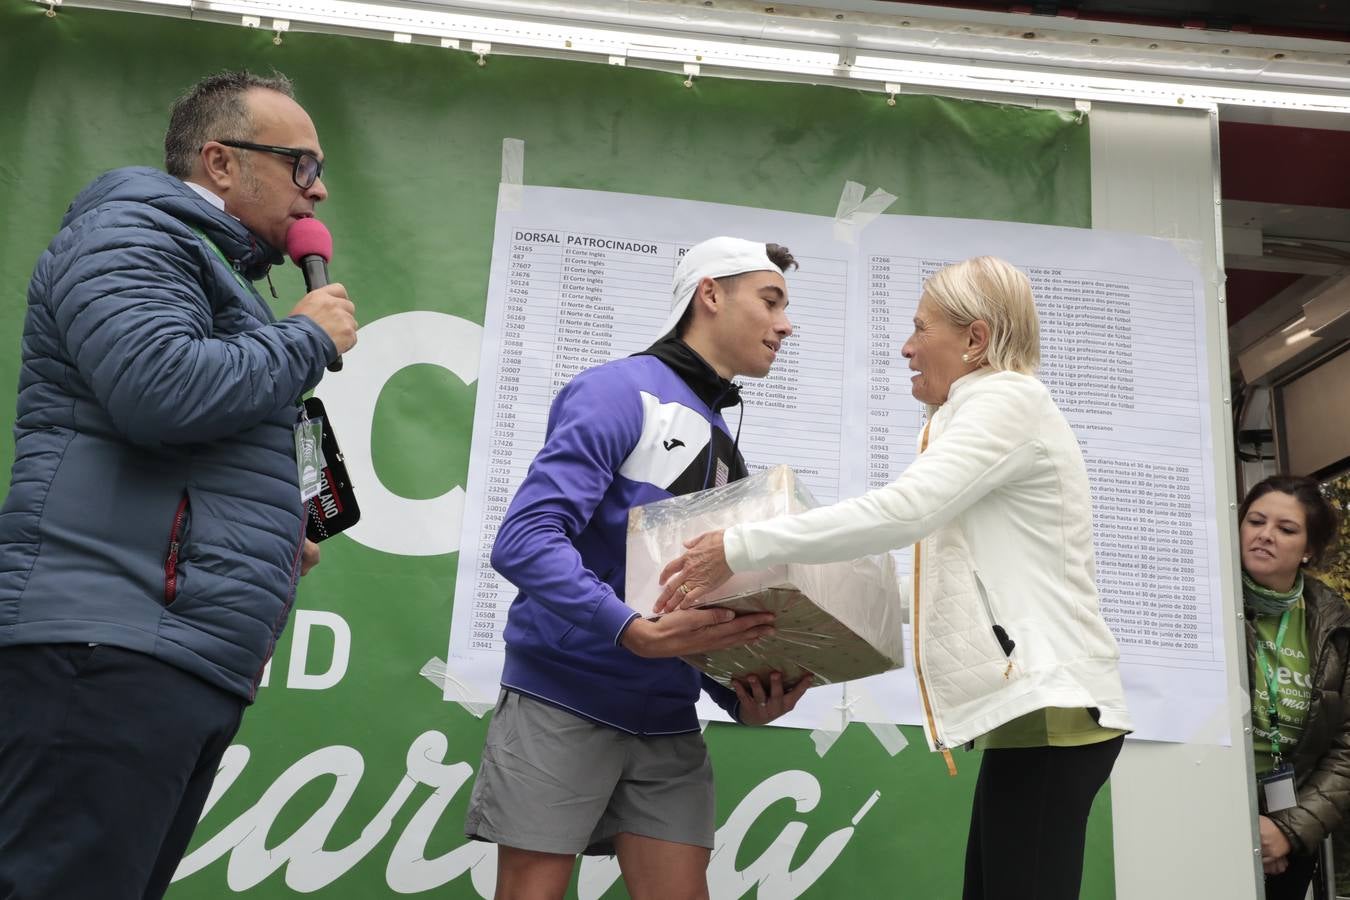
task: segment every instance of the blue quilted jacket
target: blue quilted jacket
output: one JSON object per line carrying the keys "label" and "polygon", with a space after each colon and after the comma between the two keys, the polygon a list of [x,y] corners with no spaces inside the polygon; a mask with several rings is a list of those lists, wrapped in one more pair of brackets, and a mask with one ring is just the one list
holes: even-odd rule
{"label": "blue quilted jacket", "polygon": [[23,338],[11,485],[0,514],[0,645],[56,642],[100,642],[146,653],[250,700],[294,600],[303,527],[293,442],[298,398],[317,383],[337,349],[317,325],[305,316],[276,320],[251,283],[282,258],[233,218],[217,210],[179,180],[152,168],[125,168],[102,175],[78,195],[31,277]]}

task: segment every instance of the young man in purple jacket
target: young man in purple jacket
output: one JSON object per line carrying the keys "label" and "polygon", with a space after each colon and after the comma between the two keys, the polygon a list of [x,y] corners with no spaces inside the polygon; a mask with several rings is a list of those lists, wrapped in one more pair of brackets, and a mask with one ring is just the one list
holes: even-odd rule
{"label": "young man in purple jacket", "polygon": [[745,476],[745,464],[720,410],[740,402],[735,376],[764,377],[791,331],[784,271],[797,264],[786,248],[720,236],[688,251],[675,272],[672,312],[657,343],[641,353],[584,371],[560,391],[551,408],[545,444],[533,462],[499,530],[492,553],[492,566],[521,590],[509,611],[501,697],[491,722],[466,821],[466,835],[499,844],[497,898],[562,898],[579,853],[616,854],[631,896],[707,897],[706,870],[716,830],[712,771],[694,708],[701,688],[742,724],[762,725],[792,709],[808,685],[807,678],[786,693],[776,673],[767,685],[753,678],[729,691],[682,661],[683,655],[750,643],[772,632],[771,614],[739,616],[725,610],[690,609],[647,621],[622,602],[628,510],[632,507],[725,484]]}

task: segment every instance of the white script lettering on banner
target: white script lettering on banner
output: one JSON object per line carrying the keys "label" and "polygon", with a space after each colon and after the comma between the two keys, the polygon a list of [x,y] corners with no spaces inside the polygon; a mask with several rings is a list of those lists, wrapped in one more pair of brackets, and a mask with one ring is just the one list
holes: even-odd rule
{"label": "white script lettering on banner", "polygon": [[[339,745],[320,748],[297,761],[264,790],[260,800],[182,859],[174,880],[183,880],[228,855],[226,882],[235,893],[251,889],[284,867],[284,881],[291,890],[307,894],[337,882],[387,838],[397,815],[419,784],[432,789],[396,840],[388,858],[385,876],[390,891],[400,894],[420,893],[446,885],[468,871],[473,888],[482,898],[492,897],[495,886],[496,846],[467,841],[449,852],[429,859],[425,856],[429,839],[454,797],[472,781],[473,769],[467,762],[443,762],[449,745],[444,734],[433,730],[416,737],[406,755],[406,775],[401,773],[385,803],[352,843],[338,849],[324,850],[334,826],[356,791],[366,768],[362,755],[351,747]],[[788,799],[799,814],[813,811],[822,799],[819,782],[807,771],[791,770],[773,774],[747,793],[716,834],[716,848],[708,873],[710,893],[715,900],[736,900],[756,889],[775,898],[794,898],[807,891],[840,856],[874,798],[868,799],[849,825],[823,836],[814,850],[796,869],[790,867],[810,828],[804,821],[789,821],[760,856],[740,870],[736,863],[743,841],[760,816],[772,805]],[[336,778],[331,793],[319,808],[289,836],[271,835],[278,815],[290,800],[313,781]],[[610,889],[620,876],[613,858],[587,859],[582,862],[578,891],[582,900],[594,900]],[[204,817],[237,781],[250,760],[249,748],[238,744],[228,748],[205,806]]]}

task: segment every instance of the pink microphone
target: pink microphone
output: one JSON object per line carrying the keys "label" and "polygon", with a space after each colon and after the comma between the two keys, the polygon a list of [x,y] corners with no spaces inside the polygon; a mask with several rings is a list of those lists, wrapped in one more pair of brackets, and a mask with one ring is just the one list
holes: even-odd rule
{"label": "pink microphone", "polygon": [[[295,220],[288,229],[286,236],[287,253],[293,262],[301,268],[308,291],[313,291],[329,284],[327,268],[332,256],[333,242],[329,230],[316,218],[309,217]],[[344,365],[340,353],[326,368],[331,372],[341,371]]]}

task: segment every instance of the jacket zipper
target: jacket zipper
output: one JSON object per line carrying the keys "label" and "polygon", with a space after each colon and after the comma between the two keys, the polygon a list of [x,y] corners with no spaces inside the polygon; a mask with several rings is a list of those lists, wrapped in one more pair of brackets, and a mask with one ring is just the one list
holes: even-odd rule
{"label": "jacket zipper", "polygon": [[252,697],[256,697],[257,691],[265,670],[273,655],[277,639],[288,618],[296,598],[299,574],[307,535],[308,512],[306,506],[301,506],[301,519],[300,542],[293,560],[288,597],[278,618],[273,626],[268,649],[262,664],[255,674],[252,685]]}
{"label": "jacket zipper", "polygon": [[1007,665],[1004,671],[1004,679],[1009,679],[1013,667],[1012,654],[1016,645],[1002,626],[998,622],[993,610],[987,591],[978,571],[974,571],[974,578],[980,598],[992,628],[993,633],[1007,661]]}
{"label": "jacket zipper", "polygon": [[[730,387],[724,388],[709,407],[709,440],[707,460],[705,466],[705,478],[702,489],[706,490],[714,486],[716,465],[720,461],[716,455],[715,450],[717,426],[714,421],[718,415],[718,405],[730,392]],[[728,469],[728,477],[730,474],[730,462],[726,462]],[[736,445],[733,441],[733,458]]]}
{"label": "jacket zipper", "polygon": [[[1317,691],[1323,682],[1329,654],[1324,651],[1325,647],[1330,645],[1334,634],[1337,629],[1333,628],[1324,641],[1319,641],[1316,650],[1319,657],[1316,671],[1312,675],[1311,683],[1313,690]],[[1311,733],[1320,705],[1319,703],[1310,703],[1308,714],[1304,723],[1304,733]],[[1298,752],[1298,747],[1294,747],[1292,756]],[[1247,622],[1249,626],[1254,628],[1251,622]],[[1307,605],[1305,600],[1305,609]]]}
{"label": "jacket zipper", "polygon": [[[274,652],[276,641],[288,618],[296,596],[300,569],[307,537],[308,511],[308,502],[302,501],[299,510],[300,525],[299,534],[299,541],[293,560],[287,598],[279,615],[272,628],[268,649],[259,668],[255,674],[252,685],[251,699],[256,696],[258,687]],[[307,420],[308,416],[302,400],[297,400],[297,422]]]}
{"label": "jacket zipper", "polygon": [[169,540],[169,548],[165,564],[165,587],[164,594],[166,606],[171,605],[176,598],[177,588],[177,573],[183,524],[185,520],[188,503],[188,496],[185,492],[178,505],[174,518]]}
{"label": "jacket zipper", "polygon": [[[934,746],[942,754],[950,775],[955,777],[957,770],[951,752],[939,735],[931,702],[922,672],[920,637],[921,552],[922,540],[914,545],[914,564],[911,612],[914,648],[915,675],[925,713],[929,731],[933,738]],[[929,431],[931,420],[924,427],[919,453],[925,452],[928,444]]]}

